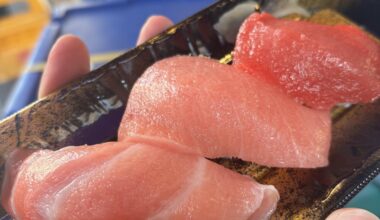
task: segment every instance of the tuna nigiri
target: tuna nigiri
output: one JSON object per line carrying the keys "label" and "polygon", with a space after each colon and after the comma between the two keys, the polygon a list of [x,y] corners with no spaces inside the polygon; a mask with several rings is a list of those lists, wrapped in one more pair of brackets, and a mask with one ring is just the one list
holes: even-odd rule
{"label": "tuna nigiri", "polygon": [[241,27],[238,35],[234,52],[234,65],[253,74],[258,74],[264,79],[278,85],[287,93],[301,103],[314,108],[323,109],[328,109],[338,103],[363,103],[372,101],[380,96],[380,45],[357,27],[349,25],[340,25],[332,26],[315,24],[310,22],[278,19],[266,13],[259,14],[255,13],[248,18]]}
{"label": "tuna nigiri", "polygon": [[275,209],[279,196],[274,187],[259,184],[250,178],[238,174],[188,151],[180,146],[176,146],[172,143],[153,140],[129,139],[123,142],[115,143],[106,143],[95,146],[69,147],[56,151],[45,150],[34,153],[21,165],[10,198],[6,206],[9,212],[17,219],[47,219],[51,220],[66,219],[114,219],[197,219],[267,219]]}
{"label": "tuna nigiri", "polygon": [[327,165],[330,140],[330,119],[329,112],[310,109],[297,103],[276,87],[257,79],[251,75],[207,58],[178,56],[160,61],[151,66],[137,82],[131,92],[124,117],[119,129],[119,140],[129,136],[152,136],[171,140],[193,149],[203,156],[211,158],[220,157],[235,157],[265,165],[279,167],[319,167]]}

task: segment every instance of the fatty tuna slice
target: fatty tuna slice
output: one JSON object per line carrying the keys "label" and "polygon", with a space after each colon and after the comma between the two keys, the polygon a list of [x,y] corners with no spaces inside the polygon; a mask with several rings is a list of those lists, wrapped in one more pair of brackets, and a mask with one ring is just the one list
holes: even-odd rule
{"label": "fatty tuna slice", "polygon": [[172,143],[161,141],[147,141],[140,139],[129,139],[123,142],[115,143],[106,143],[91,147],[70,147],[55,151],[44,150],[32,154],[23,164],[16,179],[8,205],[9,211],[16,219],[47,219],[51,220],[68,219],[74,220],[95,219],[123,219],[208,219],[267,219],[275,209],[279,196],[274,187],[259,184],[250,178],[233,172],[195,154],[191,153]]}
{"label": "fatty tuna slice", "polygon": [[160,61],[151,66],[136,83],[131,92],[123,119],[119,129],[119,140],[131,136],[157,137],[174,141],[184,146],[190,147],[202,155],[209,158],[224,157],[236,157],[263,165],[279,167],[319,167],[328,165],[328,155],[330,142],[331,124],[329,112],[315,110],[302,106],[286,95],[278,88],[237,69],[217,62],[207,58],[197,57],[177,56]]}
{"label": "fatty tuna slice", "polygon": [[299,102],[313,108],[327,110],[338,103],[366,103],[374,100],[380,96],[380,45],[357,27],[349,25],[340,25],[332,26],[315,24],[310,22],[277,19],[266,13],[259,14],[255,13],[245,20],[240,29],[233,54],[234,58],[233,62],[235,66],[255,75],[259,74],[264,79],[280,87]]}

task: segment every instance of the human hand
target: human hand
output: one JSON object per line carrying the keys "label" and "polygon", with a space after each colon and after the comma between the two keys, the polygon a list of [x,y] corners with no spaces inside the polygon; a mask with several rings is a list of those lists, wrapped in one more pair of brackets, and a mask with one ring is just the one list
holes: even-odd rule
{"label": "human hand", "polygon": [[328,216],[326,220],[380,220],[375,215],[365,210],[356,208],[345,208],[334,211],[332,214],[331,214]]}
{"label": "human hand", "polygon": [[[43,97],[56,90],[68,83],[86,74],[90,69],[89,53],[84,43],[77,37],[71,35],[67,35],[62,37],[56,42],[51,51],[42,77],[38,94],[39,98]],[[172,22],[167,18],[160,16],[151,16],[143,26],[136,44],[138,45],[172,25]],[[326,220],[374,220],[378,219],[376,216],[362,209],[354,209],[351,208],[347,209],[340,209],[332,213]]]}
{"label": "human hand", "polygon": [[[72,81],[79,78],[90,71],[90,64],[89,53],[85,45],[78,37],[71,35],[65,35],[58,39],[51,49],[41,80],[38,95],[39,98],[43,97],[67,84]],[[161,16],[150,16],[141,29],[137,42],[137,46],[174,24],[168,18]]]}

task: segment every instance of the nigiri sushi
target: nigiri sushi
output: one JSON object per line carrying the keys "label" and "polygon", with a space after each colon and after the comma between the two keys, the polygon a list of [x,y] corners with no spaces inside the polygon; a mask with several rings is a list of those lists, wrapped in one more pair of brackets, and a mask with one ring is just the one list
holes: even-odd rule
{"label": "nigiri sushi", "polygon": [[5,201],[8,211],[17,219],[30,220],[35,219],[58,220],[111,219],[115,220],[162,219],[267,219],[275,209],[280,195],[273,186],[259,184],[250,178],[236,173],[212,162],[168,141],[135,139],[130,138],[124,142],[112,143],[105,143],[95,146],[68,147],[57,151],[44,150],[33,153],[21,166],[11,193],[10,199]]}
{"label": "nigiri sushi", "polygon": [[327,110],[338,103],[366,103],[374,100],[380,96],[380,44],[372,39],[365,33],[357,27],[350,25],[337,25],[333,26],[316,24],[309,22],[278,19],[267,13],[254,13],[246,20],[240,28],[233,54],[233,65],[281,87],[285,92],[301,103],[313,108]]}
{"label": "nigiri sushi", "polygon": [[201,155],[209,158],[224,157],[236,157],[263,165],[278,167],[304,167],[313,168],[327,165],[331,134],[331,122],[329,112],[310,109],[299,104],[276,87],[249,74],[227,65],[221,64],[214,60],[203,57],[176,56],[158,62],[151,66],[136,83],[131,92],[123,119],[119,129],[119,140],[132,136],[154,137],[171,140],[197,151]]}

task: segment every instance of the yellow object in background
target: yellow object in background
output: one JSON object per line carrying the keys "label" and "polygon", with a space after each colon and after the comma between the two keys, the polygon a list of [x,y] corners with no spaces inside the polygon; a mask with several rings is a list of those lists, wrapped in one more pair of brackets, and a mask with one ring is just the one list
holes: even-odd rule
{"label": "yellow object in background", "polygon": [[49,20],[49,8],[47,2],[40,0],[0,0],[0,83],[17,77],[22,71],[28,56],[35,44],[43,28]]}

